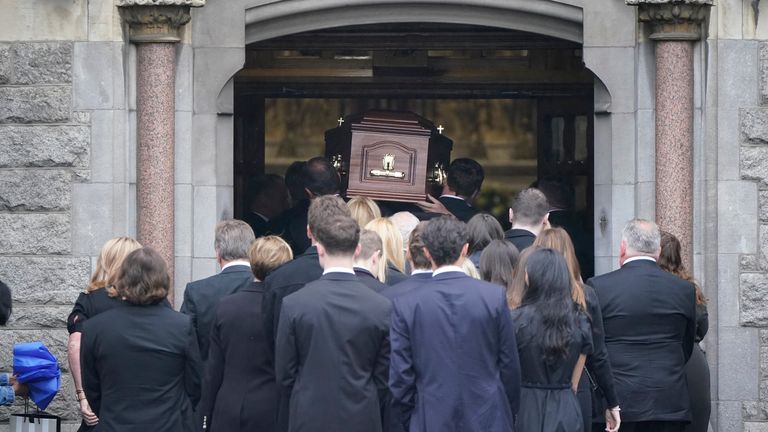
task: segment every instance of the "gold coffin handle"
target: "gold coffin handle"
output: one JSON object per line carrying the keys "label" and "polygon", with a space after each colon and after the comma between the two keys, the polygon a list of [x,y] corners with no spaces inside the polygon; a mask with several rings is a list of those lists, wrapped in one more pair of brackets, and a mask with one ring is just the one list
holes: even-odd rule
{"label": "gold coffin handle", "polygon": [[433,167],[428,174],[427,179],[429,183],[436,185],[441,185],[446,181],[447,174],[441,162],[436,162]]}

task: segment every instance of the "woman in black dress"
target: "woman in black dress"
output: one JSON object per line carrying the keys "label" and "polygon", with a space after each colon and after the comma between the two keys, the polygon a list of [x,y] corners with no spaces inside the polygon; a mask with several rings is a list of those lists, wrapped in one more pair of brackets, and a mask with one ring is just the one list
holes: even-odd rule
{"label": "woman in black dress", "polygon": [[[541,232],[534,242],[534,246],[553,249],[559,252],[564,256],[571,276],[572,292],[573,301],[587,312],[590,322],[593,345],[593,353],[587,356],[586,366],[579,382],[578,397],[581,406],[585,432],[593,429],[592,423],[593,413],[597,413],[596,417],[605,416],[598,419],[601,425],[598,429],[613,432],[617,431],[620,424],[619,403],[614,386],[614,379],[605,344],[602,315],[598,299],[594,289],[583,283],[581,276],[580,269],[574,246],[568,233],[563,228],[551,228]],[[593,390],[595,394],[595,399],[600,401],[593,410]],[[605,411],[601,413],[602,407],[608,407]]]}
{"label": "woman in black dress", "polygon": [[708,330],[708,314],[706,300],[700,287],[682,263],[680,242],[675,236],[663,231],[661,238],[661,252],[658,262],[659,266],[663,269],[693,283],[695,287],[696,297],[696,322],[695,345],[691,356],[686,366],[688,389],[691,405],[692,422],[686,426],[685,432],[706,432],[708,428],[711,410],[710,373],[705,353],[699,344],[705,336]]}
{"label": "woman in black dress", "polygon": [[128,237],[116,237],[106,242],[102,248],[96,263],[96,269],[92,275],[88,286],[85,292],[79,295],[72,311],[67,320],[67,327],[69,332],[68,347],[68,359],[76,390],[76,396],[79,402],[81,415],[83,420],[78,431],[83,432],[92,430],[98,419],[90,407],[83,390],[80,366],[80,347],[83,324],[90,318],[110,309],[123,305],[122,300],[117,297],[117,293],[114,287],[120,267],[127,255],[142,246],[135,240]]}
{"label": "woman in black dress", "polygon": [[573,302],[570,278],[566,262],[560,253],[551,249],[533,249],[526,257],[525,267],[517,267],[526,274],[521,306],[511,312],[515,328],[522,374],[521,404],[516,421],[516,430],[520,432],[583,432],[584,428],[580,406],[576,394],[586,357],[592,350],[591,331],[585,312]]}
{"label": "woman in black dress", "polygon": [[251,286],[224,298],[219,303],[211,333],[211,340],[198,415],[202,416],[204,424],[209,432],[273,432],[276,427],[276,414],[279,397],[270,347],[264,332],[263,317],[261,311],[264,288],[263,279],[275,268],[292,259],[291,247],[283,240],[275,236],[257,238],[249,250],[250,265],[256,279]]}

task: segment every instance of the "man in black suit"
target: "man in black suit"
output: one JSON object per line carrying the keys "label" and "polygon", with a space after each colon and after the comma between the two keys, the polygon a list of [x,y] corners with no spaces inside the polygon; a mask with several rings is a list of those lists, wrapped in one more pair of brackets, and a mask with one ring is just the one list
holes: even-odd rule
{"label": "man in black suit", "polygon": [[280,175],[272,174],[258,176],[250,181],[248,187],[247,210],[243,216],[243,220],[250,225],[253,230],[256,237],[261,237],[270,234],[276,233],[276,218],[289,207],[290,199],[285,183]]}
{"label": "man in black suit", "polygon": [[451,214],[463,222],[468,222],[478,211],[471,205],[479,194],[484,178],[484,171],[481,165],[473,159],[465,158],[459,158],[450,163],[446,173],[446,181],[443,186],[442,195],[436,200],[429,194],[428,201],[415,204],[428,214],[418,214],[419,219],[426,220],[442,214]]}
{"label": "man in black suit", "polygon": [[187,284],[184,294],[184,298],[180,311],[190,316],[196,331],[201,357],[205,363],[208,355],[210,329],[214,321],[216,308],[220,299],[250,285],[253,279],[249,263],[248,252],[251,244],[255,239],[253,231],[247,223],[239,220],[225,220],[216,224],[214,245],[217,262],[221,268],[221,273]]}
{"label": "man in black suit", "polygon": [[606,344],[615,380],[615,388],[622,405],[621,432],[681,432],[690,418],[685,365],[692,352],[695,334],[695,290],[693,284],[661,269],[656,263],[660,250],[660,233],[657,225],[650,221],[636,219],[629,222],[624,229],[620,246],[620,269],[588,280],[587,284],[594,287],[601,307]]}
{"label": "man in black suit", "polygon": [[389,351],[388,334],[389,326],[390,302],[361,283],[353,271],[354,254],[359,250],[359,226],[350,216],[336,216],[324,219],[311,231],[317,245],[318,256],[325,273],[320,279],[284,299],[277,333],[276,352],[276,377],[282,394],[290,400],[289,432],[331,431],[382,432],[382,408],[386,404]]}
{"label": "man in black suit", "polygon": [[520,252],[532,245],[539,233],[544,229],[549,227],[548,217],[550,208],[546,198],[542,192],[535,188],[528,188],[520,192],[513,202],[509,212],[509,220],[513,227],[505,233],[505,239],[515,245]]}
{"label": "man in black suit", "polygon": [[425,283],[431,280],[432,276],[432,267],[431,263],[424,252],[424,244],[421,237],[428,221],[422,221],[411,231],[406,252],[406,258],[412,270],[410,276],[405,280],[391,286],[380,293],[391,300],[397,297],[420,287]]}
{"label": "man in black suit", "polygon": [[394,299],[391,323],[391,356],[389,384],[393,399],[393,407],[400,415],[403,428],[412,432],[423,431],[459,432],[514,431],[514,417],[519,407],[520,385],[520,367],[514,331],[503,287],[468,277],[460,267],[466,257],[468,246],[468,232],[465,224],[450,216],[442,216],[429,222],[421,236],[434,271],[432,279],[421,287]]}
{"label": "man in black suit", "polygon": [[308,219],[308,211],[311,201],[318,197],[326,195],[338,195],[340,191],[340,179],[337,171],[325,157],[316,157],[307,161],[303,167],[302,178],[305,183],[304,190],[308,199],[300,202],[280,216],[282,237],[290,244],[295,256],[302,254],[311,246],[311,241],[307,234],[306,228]]}
{"label": "man in black suit", "polygon": [[369,230],[363,229],[360,234],[360,252],[355,256],[354,263],[354,272],[362,283],[367,286],[375,292],[380,293],[388,286],[378,280],[379,262],[381,258],[383,247],[382,240],[376,232]]}

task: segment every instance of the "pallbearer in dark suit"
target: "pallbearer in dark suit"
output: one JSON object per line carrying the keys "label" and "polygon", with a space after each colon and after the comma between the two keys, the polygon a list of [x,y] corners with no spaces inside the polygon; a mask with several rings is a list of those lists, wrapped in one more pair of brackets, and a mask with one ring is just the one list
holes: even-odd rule
{"label": "pallbearer in dark suit", "polygon": [[511,431],[519,404],[520,384],[519,361],[513,326],[502,287],[467,277],[460,267],[467,254],[467,230],[465,224],[450,216],[444,216],[430,221],[421,235],[434,270],[432,280],[421,287],[394,299],[390,335],[392,347],[390,373],[390,389],[405,429],[412,432],[426,431],[459,432]]}
{"label": "pallbearer in dark suit", "polygon": [[429,195],[429,202],[419,203],[416,204],[428,214],[421,215],[419,219],[428,219],[443,214],[451,214],[463,222],[467,222],[479,211],[471,205],[479,194],[484,178],[484,171],[481,165],[473,159],[465,158],[458,158],[451,162],[446,172],[446,181],[443,185],[442,195],[436,200]]}
{"label": "pallbearer in dark suit", "polygon": [[422,221],[415,227],[411,233],[406,251],[406,256],[411,268],[411,275],[405,280],[391,286],[380,293],[391,300],[399,296],[407,293],[422,286],[427,282],[431,280],[432,274],[432,270],[431,263],[424,252],[424,244],[422,240],[422,234],[429,221]]}
{"label": "pallbearer in dark suit", "polygon": [[222,299],[219,303],[211,332],[209,356],[204,377],[202,397],[198,411],[203,420],[203,430],[215,432],[271,432],[275,430],[278,395],[270,344],[265,336],[261,307],[264,288],[262,281],[270,271],[293,258],[290,246],[278,236],[259,237],[249,251],[251,268],[255,279],[250,286]]}
{"label": "pallbearer in dark suit", "polygon": [[242,219],[251,226],[256,237],[279,233],[279,222],[276,218],[290,207],[290,198],[288,190],[282,177],[275,174],[257,176],[248,183],[246,209]]}
{"label": "pallbearer in dark suit", "polygon": [[284,299],[277,333],[276,354],[276,374],[280,391],[290,399],[289,432],[307,432],[311,431],[380,432],[382,428],[382,408],[385,404],[387,392],[386,382],[389,357],[388,329],[390,302],[361,283],[352,269],[354,256],[359,246],[359,226],[350,216],[340,216],[322,220],[312,231],[324,273],[320,279]]}
{"label": "pallbearer in dark suit", "polygon": [[378,234],[372,231],[363,229],[360,234],[360,252],[355,256],[354,265],[354,271],[361,282],[379,294],[388,286],[378,280],[379,262],[382,257],[382,250],[383,248],[381,239]]}
{"label": "pallbearer in dark suit", "polygon": [[513,227],[505,233],[505,239],[513,244],[521,252],[528,247],[532,245],[535,240],[537,235],[544,229],[549,227],[548,218],[550,208],[545,196],[542,192],[534,188],[529,188],[520,192],[513,202],[509,210],[509,220]]}
{"label": "pallbearer in dark suit", "polygon": [[195,327],[201,354],[203,361],[207,360],[210,330],[214,320],[216,308],[220,299],[250,285],[253,279],[248,260],[248,251],[255,238],[253,231],[248,224],[239,220],[226,220],[220,222],[216,225],[214,246],[218,263],[222,269],[220,273],[201,280],[195,281],[187,284],[184,294],[184,299],[180,311],[190,316]]}
{"label": "pallbearer in dark suit", "polygon": [[693,284],[663,270],[656,264],[660,251],[660,236],[658,227],[652,221],[632,220],[624,228],[620,249],[621,269],[591,279],[586,283],[594,288],[600,302],[605,332],[605,340],[615,380],[617,394],[622,406],[621,416],[623,421],[621,431],[639,432],[643,431],[654,432],[681,431],[690,420],[690,406],[686,383],[685,366],[692,353],[696,324],[695,290]]}
{"label": "pallbearer in dark suit", "polygon": [[87,399],[98,419],[95,431],[146,432],[187,432],[195,429],[192,414],[199,397],[200,379],[199,371],[200,361],[195,334],[190,318],[169,308],[165,302],[170,282],[165,262],[158,253],[148,248],[141,248],[130,253],[122,264],[117,286],[118,294],[130,305],[111,309],[89,319],[83,326],[81,347],[82,380]]}

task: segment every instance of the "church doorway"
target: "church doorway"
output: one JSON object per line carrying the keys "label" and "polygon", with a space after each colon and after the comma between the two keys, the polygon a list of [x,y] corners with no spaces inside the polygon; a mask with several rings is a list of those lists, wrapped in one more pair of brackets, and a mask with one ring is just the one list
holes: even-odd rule
{"label": "church doorway", "polygon": [[234,201],[236,218],[247,208],[245,186],[250,177],[265,173],[284,174],[289,163],[324,154],[324,131],[337,126],[342,118],[372,109],[412,111],[440,126],[454,142],[452,158],[470,157],[483,164],[487,176],[476,205],[508,225],[506,214],[511,199],[519,190],[543,180],[561,186],[553,206],[573,213],[589,262],[583,262],[585,277],[593,273],[594,204],[593,155],[594,141],[594,75],[584,67],[580,44],[537,34],[481,26],[409,23],[344,27],[296,34],[250,44],[246,49],[246,66],[235,76],[234,145]]}

